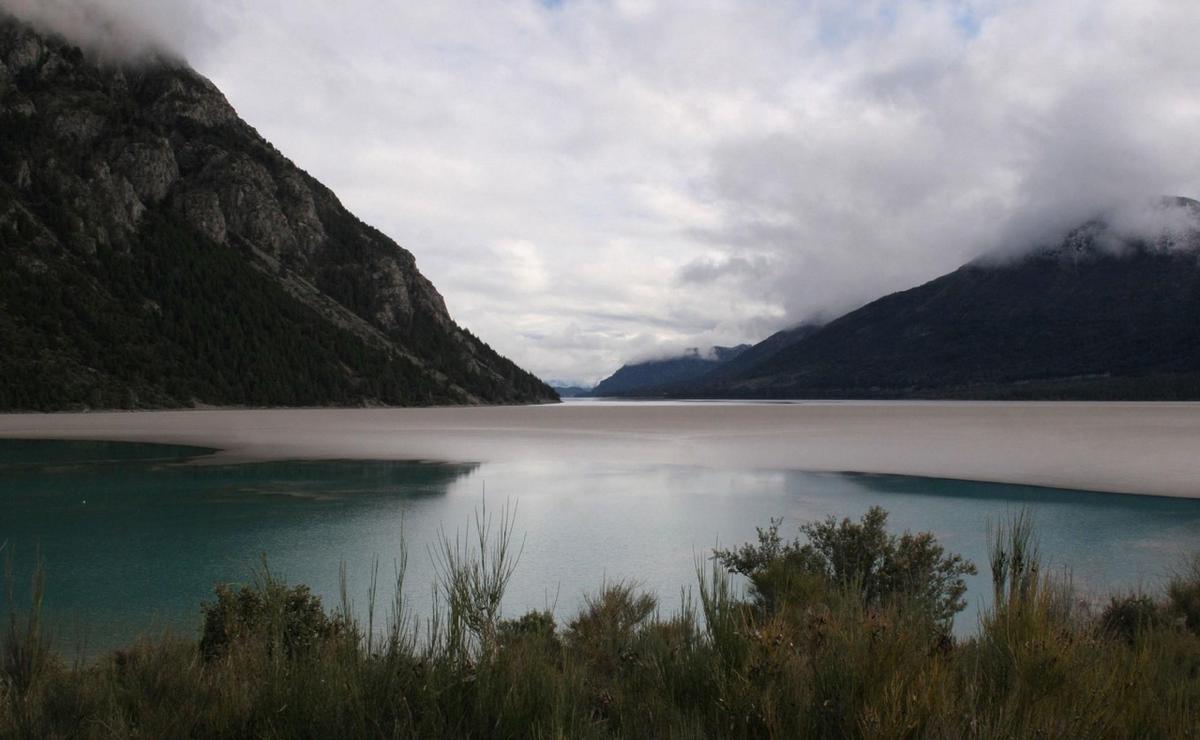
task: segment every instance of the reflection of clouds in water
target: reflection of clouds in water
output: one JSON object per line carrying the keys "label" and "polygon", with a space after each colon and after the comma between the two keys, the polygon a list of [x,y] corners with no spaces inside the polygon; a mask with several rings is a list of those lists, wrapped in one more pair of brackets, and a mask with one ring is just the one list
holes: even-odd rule
{"label": "reflection of clouds in water", "polygon": [[298,496],[321,495],[329,498],[386,494],[419,495],[444,495],[453,483],[474,473],[480,465],[424,462],[368,461],[348,460],[344,461],[307,461],[250,463],[239,465],[215,465],[206,467],[198,475],[226,481],[227,489],[248,493],[293,493]]}
{"label": "reflection of clouds in water", "polygon": [[[480,465],[424,462],[369,461],[348,460],[344,461],[292,461],[223,465],[191,466],[173,471],[199,482],[206,500],[223,504],[236,504],[250,497],[287,499],[317,503],[346,502],[352,505],[356,500],[364,503],[384,498],[411,499],[446,495],[456,481],[470,476]],[[151,469],[152,472],[172,472],[167,469]]]}
{"label": "reflection of clouds in water", "polygon": [[[287,488],[240,488],[235,491],[240,495],[252,495],[273,496],[314,501],[333,501],[343,498],[345,494],[335,491],[329,491],[299,490]],[[226,497],[223,501],[227,503],[235,502],[235,499]]]}
{"label": "reflection of clouds in water", "polygon": [[[567,619],[602,580],[636,579],[659,596],[665,613],[677,608],[680,588],[695,587],[695,557],[707,557],[716,541],[729,547],[750,541],[771,517],[784,517],[783,533],[791,539],[802,522],[833,516],[856,518],[876,503],[890,510],[892,530],[933,531],[944,546],[977,562],[982,573],[970,582],[970,610],[959,618],[960,632],[969,632],[990,588],[985,549],[987,522],[1032,507],[1047,560],[1056,569],[1069,565],[1077,585],[1086,591],[1160,584],[1183,550],[1200,540],[1200,502],[913,478],[677,465],[603,463],[562,459],[474,465],[348,461],[255,463],[205,466],[83,465],[55,477],[22,472],[33,494],[11,498],[0,527],[0,539],[27,541],[29,532],[37,532],[56,563],[52,573],[58,608],[90,609],[97,599],[114,613],[110,632],[94,635],[96,643],[137,630],[149,613],[167,614],[183,629],[193,629],[197,603],[210,595],[212,582],[244,579],[264,552],[275,570],[337,603],[339,563],[346,563],[351,596],[360,600],[368,588],[371,562],[378,556],[386,572],[400,552],[402,526],[409,553],[408,593],[417,615],[428,616],[433,575],[426,553],[440,528],[451,534],[467,525],[482,500],[493,513],[507,500],[517,504],[516,535],[527,543],[504,609],[509,616],[546,605],[548,594],[557,594],[558,616]],[[87,496],[87,512],[48,513],[57,504]]]}
{"label": "reflection of clouds in water", "polygon": [[1128,541],[1124,546],[1143,551],[1155,553],[1181,562],[1194,555],[1200,553],[1200,527],[1196,526],[1188,527],[1182,526],[1167,529],[1159,534]]}

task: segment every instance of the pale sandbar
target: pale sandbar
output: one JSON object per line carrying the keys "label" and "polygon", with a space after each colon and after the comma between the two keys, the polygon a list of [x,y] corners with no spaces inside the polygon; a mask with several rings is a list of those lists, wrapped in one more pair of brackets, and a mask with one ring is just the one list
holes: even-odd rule
{"label": "pale sandbar", "polygon": [[211,460],[227,462],[278,459],[370,459],[493,462],[577,459],[589,461],[913,475],[1179,497],[1200,497],[1200,403],[819,402],[790,404],[744,403],[575,403],[543,406],[374,409],[224,410],[0,415],[0,438],[103,440],[192,445],[220,449]]}

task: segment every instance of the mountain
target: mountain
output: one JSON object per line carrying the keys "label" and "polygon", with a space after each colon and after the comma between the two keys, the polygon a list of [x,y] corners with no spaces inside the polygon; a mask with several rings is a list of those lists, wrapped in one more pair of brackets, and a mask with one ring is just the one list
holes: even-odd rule
{"label": "mountain", "polygon": [[706,381],[718,380],[722,378],[735,377],[774,356],[784,349],[793,345],[808,337],[821,327],[816,324],[806,323],[795,327],[777,332],[755,345],[743,345],[738,348],[740,351],[713,367],[703,376]]}
{"label": "mountain", "polygon": [[586,397],[591,395],[592,389],[573,385],[564,385],[551,382],[551,388],[562,398],[571,398]]}
{"label": "mountain", "polygon": [[742,354],[750,360],[669,390],[675,396],[809,398],[907,398],[1200,399],[1200,228],[1200,202],[1174,198],[1168,204],[1194,222],[1187,230],[1150,239],[1130,238],[1099,219],[1079,227],[1057,246],[1035,250],[1021,258],[979,260],[916,288],[886,296],[817,329],[783,347],[760,349],[775,337]]}
{"label": "mountain", "polygon": [[748,344],[735,347],[713,347],[708,354],[702,356],[697,348],[689,349],[683,356],[624,365],[613,374],[596,385],[590,395],[598,397],[611,396],[644,396],[661,394],[664,388],[688,383],[706,375],[715,368],[738,357],[743,352],[751,348]]}
{"label": "mountain", "polygon": [[218,405],[309,405],[523,403],[556,400],[555,392],[451,320],[439,291],[417,270],[413,255],[347,211],[335,195],[276,150],[239,117],[215,85],[180,62],[162,57],[127,63],[99,62],[61,38],[43,34],[0,11],[0,334],[0,408],[21,410],[114,407],[137,408]]}

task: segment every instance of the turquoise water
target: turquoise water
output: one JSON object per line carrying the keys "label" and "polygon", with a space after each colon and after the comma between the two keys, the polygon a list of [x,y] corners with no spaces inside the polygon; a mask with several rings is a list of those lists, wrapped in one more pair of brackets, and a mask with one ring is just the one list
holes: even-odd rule
{"label": "turquoise water", "polygon": [[[493,511],[506,501],[517,503],[517,532],[525,547],[505,605],[508,615],[549,606],[566,619],[603,580],[635,580],[660,595],[664,610],[678,606],[681,590],[695,583],[695,557],[706,555],[715,543],[734,545],[753,538],[755,527],[782,516],[789,534],[799,522],[830,515],[856,517],[874,504],[889,509],[893,528],[933,531],[949,550],[962,553],[984,568],[987,525],[1027,506],[1034,512],[1045,558],[1052,567],[1069,569],[1081,591],[1097,593],[1112,589],[1157,588],[1200,544],[1200,501],[1119,495],[908,477],[564,462],[473,464],[342,461],[204,465],[205,449],[115,443],[0,441],[0,543],[24,580],[37,556],[44,562],[47,579],[46,608],[61,650],[89,653],[121,645],[137,634],[162,630],[193,634],[199,624],[199,607],[217,582],[247,582],[264,556],[273,571],[293,583],[307,583],[331,605],[337,604],[340,565],[345,564],[350,595],[363,610],[373,563],[378,557],[382,582],[387,582],[405,536],[409,558],[407,593],[418,615],[428,614],[433,573],[428,550],[441,527],[453,536],[484,499]],[[969,632],[987,592],[985,572],[971,582],[970,607],[958,621],[959,632]],[[379,599],[388,604],[391,595],[385,585]]]}

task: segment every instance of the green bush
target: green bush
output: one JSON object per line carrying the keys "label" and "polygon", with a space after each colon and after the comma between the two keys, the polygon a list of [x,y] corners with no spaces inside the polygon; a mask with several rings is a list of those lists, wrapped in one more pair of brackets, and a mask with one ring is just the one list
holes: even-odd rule
{"label": "green bush", "polygon": [[202,605],[203,623],[199,649],[206,662],[219,659],[243,644],[263,645],[271,653],[280,649],[289,658],[312,653],[317,646],[343,632],[344,625],[342,617],[327,615],[318,596],[313,595],[307,586],[301,585],[290,588],[274,580],[268,575],[258,587],[243,586],[239,589],[226,585],[218,585],[215,590],[216,600]]}
{"label": "green bush", "polygon": [[1152,598],[1144,593],[1124,596],[1113,596],[1101,615],[1100,620],[1101,629],[1108,633],[1122,638],[1132,643],[1142,631],[1158,626],[1163,622],[1161,608]]}
{"label": "green bush", "polygon": [[628,656],[640,627],[647,622],[657,609],[657,600],[653,595],[637,592],[635,585],[630,583],[605,584],[597,595],[585,597],[585,609],[569,623],[565,638],[567,643],[592,665],[600,666],[605,673],[613,673]]}
{"label": "green bush", "polygon": [[534,611],[528,612],[517,619],[502,620],[498,628],[499,640],[504,641],[511,641],[530,638],[545,639],[555,638],[556,626],[554,615],[548,611]]}
{"label": "green bush", "polygon": [[768,611],[775,610],[783,594],[810,593],[814,587],[814,577],[825,587],[855,587],[871,605],[901,600],[923,611],[935,620],[947,625],[964,606],[965,576],[977,573],[975,566],[958,555],[945,553],[931,533],[891,535],[886,531],[887,514],[881,507],[872,507],[858,523],[843,518],[840,523],[834,518],[802,525],[799,530],[808,538],[803,544],[798,538],[786,544],[779,535],[780,520],[773,520],[767,529],[758,529],[758,545],[748,544],[734,550],[722,549],[715,552],[716,559],[731,572],[747,576],[762,606]]}
{"label": "green bush", "polygon": [[1183,624],[1190,631],[1195,634],[1200,634],[1200,555],[1195,556],[1187,569],[1173,578],[1168,585],[1168,607],[1169,613]]}
{"label": "green bush", "polygon": [[[704,574],[695,606],[686,595],[678,613],[660,617],[655,598],[626,583],[604,585],[561,630],[553,614],[540,610],[492,623],[506,580],[511,519],[496,531],[477,521],[476,554],[444,540],[443,584],[480,587],[441,589],[422,641],[410,636],[401,598],[387,622],[392,637],[378,642],[342,608],[329,614],[305,587],[289,588],[265,575],[251,588],[218,587],[198,640],[148,639],[93,664],[71,666],[45,657],[43,628],[36,617],[15,619],[4,638],[5,655],[39,656],[10,662],[0,676],[0,738],[84,737],[645,738],[1050,738],[1197,737],[1200,733],[1200,635],[1184,628],[1198,581],[1193,573],[1180,574],[1160,602],[1146,596],[1117,598],[1099,617],[1081,609],[1066,581],[1041,572],[1030,517],[999,527],[990,547],[997,601],[982,613],[976,633],[961,641],[949,636],[929,605],[948,604],[944,575],[964,566],[920,536],[904,540],[882,531],[883,517],[873,513],[860,524],[821,523],[804,527],[808,543],[783,543],[776,523],[761,532],[759,542],[723,554],[773,591],[774,609],[740,597],[718,558]],[[467,643],[448,638],[455,608],[485,616],[458,617],[462,631],[485,626]],[[398,562],[397,585],[403,584],[403,560]]]}

